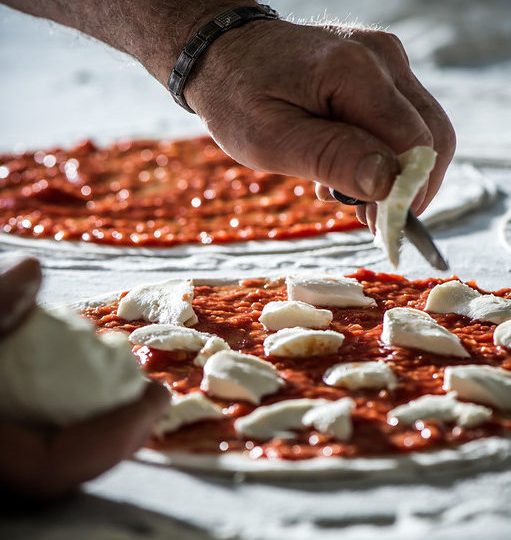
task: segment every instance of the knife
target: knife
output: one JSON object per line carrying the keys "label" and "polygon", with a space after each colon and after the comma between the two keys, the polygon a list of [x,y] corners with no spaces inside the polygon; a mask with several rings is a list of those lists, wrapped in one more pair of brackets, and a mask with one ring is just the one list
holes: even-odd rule
{"label": "knife", "polygon": [[[423,224],[415,215],[411,210],[409,210],[404,230],[404,233],[407,238],[417,249],[430,265],[439,270],[444,271],[448,270],[449,266],[439,250],[436,246],[429,232]],[[347,205],[358,205],[365,204],[365,202],[351,197],[346,196],[330,187],[330,194],[338,201]]]}

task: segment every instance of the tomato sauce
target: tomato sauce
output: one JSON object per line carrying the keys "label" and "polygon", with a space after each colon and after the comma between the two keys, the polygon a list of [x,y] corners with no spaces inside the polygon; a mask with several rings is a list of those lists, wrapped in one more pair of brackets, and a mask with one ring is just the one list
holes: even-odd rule
{"label": "tomato sauce", "polygon": [[[511,421],[495,412],[491,421],[475,428],[462,428],[449,423],[419,422],[414,426],[388,425],[386,415],[392,408],[428,393],[442,394],[443,372],[446,365],[484,364],[511,369],[511,353],[493,344],[492,336],[495,325],[452,314],[431,314],[439,323],[457,335],[471,355],[469,359],[443,357],[418,350],[386,347],[379,341],[384,311],[393,307],[410,307],[423,309],[430,289],[445,280],[435,279],[409,281],[399,276],[360,270],[351,276],[363,283],[365,294],[377,300],[377,308],[330,308],[334,317],[330,328],[346,335],[345,343],[335,355],[306,358],[288,358],[266,357],[278,370],[287,383],[279,392],[263,399],[261,404],[265,405],[282,400],[301,397],[335,399],[350,395],[357,405],[353,415],[354,432],[351,441],[341,442],[311,429],[298,432],[293,440],[275,439],[266,442],[239,438],[232,425],[235,419],[252,411],[255,407],[247,402],[212,399],[223,408],[227,419],[219,421],[205,421],[183,427],[175,433],[167,434],[163,440],[154,440],[149,444],[154,448],[216,453],[237,450],[255,458],[305,459],[320,456],[366,456],[392,454],[454,446],[475,439],[492,435],[510,433]],[[258,321],[263,306],[270,301],[287,299],[284,280],[248,279],[238,285],[196,286],[193,303],[199,322],[194,328],[221,336],[235,349],[264,358],[263,342],[268,333]],[[202,369],[193,365],[193,354],[182,351],[167,352],[141,347],[134,350],[140,364],[149,376],[179,393],[198,390],[202,376]],[[328,386],[321,380],[325,371],[335,363],[382,359],[389,364],[400,381],[397,390],[350,390]],[[84,311],[100,329],[114,328],[131,331],[148,323],[124,321],[117,316],[115,303]],[[497,292],[501,296],[511,297],[510,289]]]}
{"label": "tomato sauce", "polygon": [[345,231],[362,227],[356,218],[354,208],[321,202],[316,199],[312,182],[294,177],[254,171],[240,165],[230,158],[207,136],[181,141],[121,141],[105,148],[99,148],[87,141],[69,150],[58,148],[39,152],[0,156],[0,231],[20,236],[80,241],[121,246],[167,247],[191,243],[205,244],[268,239],[274,240],[307,237],[334,231]]}

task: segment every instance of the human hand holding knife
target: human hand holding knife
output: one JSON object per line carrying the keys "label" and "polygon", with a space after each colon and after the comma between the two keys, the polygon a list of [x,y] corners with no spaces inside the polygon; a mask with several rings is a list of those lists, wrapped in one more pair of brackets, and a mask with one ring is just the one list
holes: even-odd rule
{"label": "human hand holding knife", "polygon": [[[449,269],[449,265],[436,246],[429,232],[419,219],[415,215],[410,209],[407,216],[404,233],[408,239],[417,249],[428,262],[432,266],[438,270],[445,271]],[[365,201],[346,196],[334,189],[330,188],[331,195],[338,201],[347,205],[358,205],[365,204]]]}

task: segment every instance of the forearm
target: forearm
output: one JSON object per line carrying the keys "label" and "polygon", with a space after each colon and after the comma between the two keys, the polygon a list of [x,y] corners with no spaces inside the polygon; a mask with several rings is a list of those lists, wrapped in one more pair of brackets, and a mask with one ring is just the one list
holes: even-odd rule
{"label": "forearm", "polygon": [[35,16],[46,18],[66,26],[74,28],[138,59],[154,77],[164,84],[181,49],[198,28],[223,10],[240,5],[256,4],[253,0],[115,0],[107,1],[101,0],[82,0],[78,2],[70,0],[0,0],[4,4]]}

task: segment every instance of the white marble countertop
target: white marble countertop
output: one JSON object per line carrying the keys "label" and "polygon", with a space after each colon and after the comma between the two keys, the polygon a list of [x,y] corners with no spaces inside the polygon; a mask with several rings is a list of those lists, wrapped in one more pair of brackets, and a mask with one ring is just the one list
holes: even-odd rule
{"label": "white marble countertop", "polygon": [[[461,478],[423,479],[414,483],[366,485],[339,482],[271,483],[215,478],[125,461],[103,477],[85,485],[81,495],[40,511],[12,510],[0,514],[0,537],[42,539],[201,539],[216,538],[282,540],[309,540],[384,538],[477,539],[511,538],[511,470],[492,471]],[[0,146],[4,149],[69,144],[88,136],[104,141],[123,136],[185,136],[203,131],[198,120],[173,106],[166,92],[150,79],[139,66],[105,47],[52,25],[0,8],[0,68],[3,74],[0,89]],[[500,198],[491,208],[479,211],[434,234],[454,270],[462,279],[475,279],[487,289],[511,286],[511,253],[499,237],[502,218],[511,208],[511,170],[502,165],[511,158],[511,62],[469,69],[460,67],[440,70],[431,63],[433,46],[425,47],[424,27],[429,27],[443,46],[443,58],[459,59],[459,50],[439,30],[433,7],[443,6],[437,17],[446,26],[446,5],[458,10],[460,2],[427,2],[433,8],[418,21],[412,17],[414,11],[424,11],[418,2],[399,0],[384,2],[315,2],[280,0],[273,3],[284,12],[294,11],[297,16],[309,16],[329,8],[329,14],[358,16],[363,21],[395,22],[392,27],[412,49],[412,59],[426,84],[450,112],[459,135],[459,156],[488,164],[483,172],[499,184]],[[165,277],[161,272],[142,273],[129,267],[108,271],[96,269],[91,261],[78,267],[46,267],[42,301],[58,303],[77,299]],[[406,246],[401,271],[409,277],[423,277],[432,273],[412,249]],[[389,271],[385,261],[369,265],[372,269]],[[507,4],[494,0],[494,8],[498,14]]]}

